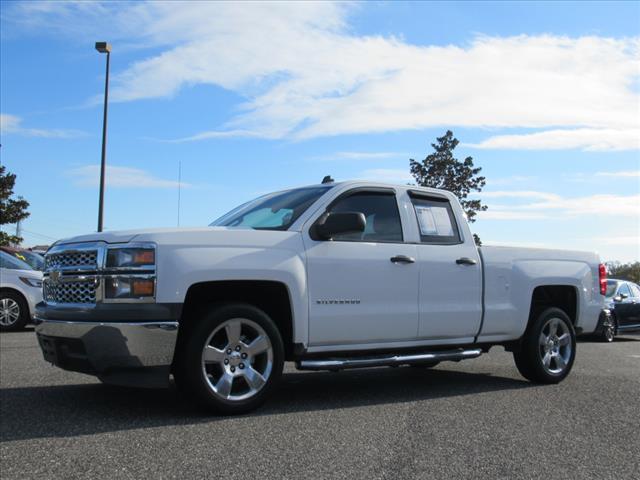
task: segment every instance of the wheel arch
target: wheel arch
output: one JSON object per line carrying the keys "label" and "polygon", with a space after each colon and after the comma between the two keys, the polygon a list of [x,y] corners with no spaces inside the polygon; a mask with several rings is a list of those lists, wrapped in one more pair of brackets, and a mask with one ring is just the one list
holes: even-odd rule
{"label": "wheel arch", "polygon": [[575,328],[578,318],[578,304],[579,298],[577,288],[572,285],[541,285],[534,288],[531,297],[528,324],[529,325],[534,321],[541,312],[548,308],[554,307],[560,309],[565,312],[570,319]]}
{"label": "wheel arch", "polygon": [[3,286],[1,287],[0,288],[0,294],[5,293],[13,293],[19,295],[28,307],[29,307],[29,303],[27,298],[24,293],[17,289],[12,287]]}
{"label": "wheel arch", "polygon": [[294,318],[290,292],[286,284],[278,281],[264,280],[226,280],[224,281],[211,281],[195,283],[188,288],[179,322],[179,328],[176,351],[179,351],[190,330],[205,310],[222,304],[243,303],[252,305],[262,310],[273,320],[281,335],[285,349],[285,360],[292,360],[294,353]]}

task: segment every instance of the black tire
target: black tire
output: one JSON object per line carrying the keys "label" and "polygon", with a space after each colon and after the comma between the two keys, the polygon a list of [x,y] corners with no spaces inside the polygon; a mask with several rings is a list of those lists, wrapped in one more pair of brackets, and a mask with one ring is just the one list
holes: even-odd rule
{"label": "black tire", "polygon": [[19,293],[11,291],[0,292],[0,309],[3,303],[8,303],[12,305],[16,305],[19,310],[17,319],[9,324],[0,324],[0,331],[14,331],[23,330],[29,321],[30,316],[28,304],[22,295]]}
{"label": "black tire", "polygon": [[603,342],[608,343],[613,342],[617,333],[617,324],[614,314],[609,314],[611,315],[604,316],[602,321],[601,330],[598,339]]}
{"label": "black tire", "polygon": [[[567,314],[559,308],[548,308],[539,314],[530,324],[521,340],[520,348],[514,352],[514,359],[519,372],[526,378],[534,383],[555,384],[563,380],[571,371],[576,356],[576,336],[574,328]],[[552,320],[557,320],[557,328],[568,335],[568,339],[561,340],[567,344],[563,345],[554,340],[552,335],[549,336],[551,345],[541,343],[541,335],[546,335],[550,330]],[[545,366],[545,358],[548,354],[551,359],[549,366]],[[557,348],[558,355],[553,355]],[[550,348],[549,353],[544,350]]]}
{"label": "black tire", "polygon": [[[175,381],[179,388],[209,410],[219,414],[232,415],[244,413],[255,409],[264,403],[277,385],[281,377],[284,364],[284,348],[282,338],[275,324],[265,312],[251,305],[245,304],[230,304],[215,307],[201,317],[189,332],[184,342],[174,374]],[[264,355],[270,355],[270,369],[265,382],[250,398],[238,399],[226,399],[214,391],[212,375],[203,364],[203,351],[216,337],[210,338],[218,328],[235,319],[248,320],[249,325],[241,326],[243,332],[252,325],[257,325],[269,339],[269,350]],[[237,371],[231,385],[235,386],[236,380],[241,375],[253,371],[253,364],[242,366],[243,372]],[[223,366],[215,362],[213,365],[221,375],[229,374],[230,365]],[[251,390],[249,382],[243,378],[237,383]],[[243,361],[233,357],[231,365],[236,361]],[[224,356],[227,363],[230,357]],[[252,357],[249,357],[249,361],[253,362]],[[234,367],[239,370],[241,365]]]}

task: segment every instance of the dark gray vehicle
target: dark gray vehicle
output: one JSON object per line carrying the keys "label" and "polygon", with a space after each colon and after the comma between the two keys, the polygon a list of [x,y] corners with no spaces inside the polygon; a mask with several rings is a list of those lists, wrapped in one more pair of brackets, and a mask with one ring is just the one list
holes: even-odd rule
{"label": "dark gray vehicle", "polygon": [[613,341],[615,335],[640,331],[640,288],[637,284],[625,280],[615,279],[608,279],[605,297],[605,309],[601,315],[598,329],[596,331],[605,341]]}

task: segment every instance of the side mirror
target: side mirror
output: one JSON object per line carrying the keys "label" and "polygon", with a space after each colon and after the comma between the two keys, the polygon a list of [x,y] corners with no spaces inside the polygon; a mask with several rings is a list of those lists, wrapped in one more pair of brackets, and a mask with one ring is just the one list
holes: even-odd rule
{"label": "side mirror", "polygon": [[623,299],[623,297],[621,293],[620,295],[618,295],[614,297],[613,298],[614,302],[621,302]]}
{"label": "side mirror", "polygon": [[629,295],[624,293],[620,293],[619,296],[621,299],[622,300],[627,299]]}
{"label": "side mirror", "polygon": [[323,240],[328,240],[339,234],[355,233],[364,231],[366,224],[366,219],[363,213],[357,212],[329,212],[316,225],[315,230],[318,237]]}

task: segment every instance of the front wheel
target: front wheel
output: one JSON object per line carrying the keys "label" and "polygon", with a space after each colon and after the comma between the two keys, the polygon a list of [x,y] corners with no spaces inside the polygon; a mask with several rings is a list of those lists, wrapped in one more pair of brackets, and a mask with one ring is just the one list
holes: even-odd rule
{"label": "front wheel", "polygon": [[178,370],[180,379],[201,404],[214,411],[225,414],[239,414],[255,409],[265,401],[281,377],[284,363],[284,349],[282,339],[276,326],[266,313],[250,305],[242,304],[235,304],[219,307],[204,315],[189,333]]}
{"label": "front wheel", "polygon": [[0,293],[0,331],[14,331],[24,329],[29,320],[29,309],[27,303],[21,295],[11,291],[7,291]]}
{"label": "front wheel", "polygon": [[557,308],[549,308],[540,313],[527,330],[522,340],[521,348],[513,353],[516,365],[521,374],[532,382],[550,384],[559,383],[568,375],[572,368],[575,359],[576,349],[576,335],[572,324],[565,312]]}

